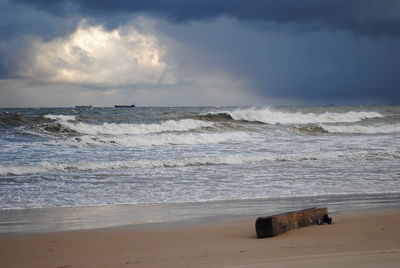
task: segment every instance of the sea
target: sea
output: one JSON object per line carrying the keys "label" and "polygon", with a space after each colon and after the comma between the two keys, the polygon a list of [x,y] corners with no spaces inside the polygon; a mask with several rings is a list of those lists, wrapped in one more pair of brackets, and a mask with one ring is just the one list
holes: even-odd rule
{"label": "sea", "polygon": [[384,207],[400,207],[400,106],[331,106],[228,107],[165,107],[95,108],[0,108],[0,234],[81,229],[133,224],[153,224],[169,222],[196,222],[226,218],[261,216],[315,206],[323,206],[334,212],[358,209],[370,209]]}

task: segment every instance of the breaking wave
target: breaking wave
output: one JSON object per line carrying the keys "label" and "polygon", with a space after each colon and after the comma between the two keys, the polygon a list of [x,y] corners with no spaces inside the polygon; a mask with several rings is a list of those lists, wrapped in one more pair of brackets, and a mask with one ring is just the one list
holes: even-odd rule
{"label": "breaking wave", "polygon": [[316,124],[310,124],[306,125],[302,125],[292,128],[302,133],[311,135],[316,134],[324,134],[328,133],[339,134],[385,134],[400,133],[400,124],[384,125],[368,125],[370,126],[362,125],[338,125]]}
{"label": "breaking wave", "polygon": [[[68,163],[64,163],[45,161],[31,165],[0,165],[0,176],[8,176],[30,174],[41,174],[51,172],[68,172],[76,170],[83,171],[105,170],[114,169],[112,170],[135,168],[171,168],[178,167],[201,166],[235,165],[260,164],[268,162],[281,161],[311,161],[329,159],[342,158],[344,155],[339,152],[322,152],[317,155],[308,155],[288,153],[288,154],[263,153],[255,154],[244,154],[240,155],[236,154],[213,156],[184,158],[155,160],[151,159],[118,161],[84,161]],[[400,152],[396,151],[390,152],[361,152],[355,155],[347,155],[346,159],[350,160],[359,159],[364,159],[377,161],[382,160],[395,160],[400,159]]]}
{"label": "breaking wave", "polygon": [[319,127],[320,128],[325,132],[333,133],[354,134],[383,134],[400,133],[400,124],[384,125],[376,126],[372,125],[368,126],[358,125],[332,125],[320,124]]}
{"label": "breaking wave", "polygon": [[267,154],[259,154],[257,155],[228,155],[192,158],[171,159],[157,160],[143,160],[121,161],[99,161],[95,162],[83,161],[75,163],[57,163],[45,161],[33,166],[11,166],[0,166],[0,175],[17,175],[43,173],[49,172],[79,170],[86,171],[105,169],[143,168],[161,168],[193,166],[220,165],[231,165],[254,164],[271,161],[292,161],[317,160],[313,157],[307,157],[290,154],[285,155]]}
{"label": "breaking wave", "polygon": [[76,116],[74,115],[57,115],[47,114],[49,115],[45,115],[42,117],[54,120],[57,120],[65,122],[68,121],[72,121],[76,120]]}
{"label": "breaking wave", "polygon": [[227,112],[223,112],[221,113],[210,113],[197,115],[196,118],[201,120],[212,121],[229,121],[234,120],[232,116],[228,113]]}
{"label": "breaking wave", "polygon": [[327,133],[329,132],[322,127],[322,126],[315,124],[309,124],[305,125],[302,125],[291,128],[301,133],[311,135],[315,135]]}
{"label": "breaking wave", "polygon": [[327,112],[320,114],[310,113],[274,111],[268,108],[260,109],[250,108],[252,109],[240,109],[233,111],[225,111],[221,113],[215,113],[215,115],[224,116],[228,115],[235,120],[259,122],[270,124],[298,124],[333,123],[342,123],[356,122],[370,118],[379,118],[384,116],[376,112],[351,112],[341,113]]}
{"label": "breaking wave", "polygon": [[394,152],[382,152],[368,153],[365,157],[365,159],[370,160],[385,160],[400,159],[400,152],[392,151]]}
{"label": "breaking wave", "polygon": [[216,144],[218,143],[239,141],[247,138],[249,135],[244,132],[223,132],[221,133],[189,133],[179,134],[167,133],[144,135],[131,136],[127,135],[115,136],[83,136],[78,138],[74,138],[74,140],[84,144],[105,146],[105,144],[116,145],[122,145],[127,147],[148,146],[180,145],[212,144]]}
{"label": "breaking wave", "polygon": [[[113,123],[104,123],[100,125],[89,124],[77,121],[75,116],[59,115],[46,115],[45,118],[56,120],[62,127],[82,134],[95,135],[139,135],[155,133],[170,132],[184,132],[203,128],[212,127],[215,123],[191,119],[173,120],[164,121],[158,124],[133,124],[123,123],[119,124]],[[56,127],[55,131],[60,131]]]}
{"label": "breaking wave", "polygon": [[47,120],[41,116],[31,116],[18,113],[8,112],[2,112],[4,113],[0,113],[0,126],[7,127],[16,127],[20,126],[33,124],[38,123],[48,122],[50,120]]}

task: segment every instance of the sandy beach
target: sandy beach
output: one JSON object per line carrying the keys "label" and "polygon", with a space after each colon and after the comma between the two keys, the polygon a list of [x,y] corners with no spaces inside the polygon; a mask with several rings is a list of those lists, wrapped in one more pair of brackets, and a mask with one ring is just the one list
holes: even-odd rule
{"label": "sandy beach", "polygon": [[173,225],[134,225],[121,227],[49,233],[16,235],[0,237],[0,267],[50,267],[54,268],[79,267],[311,267],[400,267],[400,209],[383,209],[383,210],[348,212],[332,215],[334,222],[330,225],[312,226],[295,230],[273,238],[256,239],[254,227],[255,218],[225,221],[214,223],[185,226]]}

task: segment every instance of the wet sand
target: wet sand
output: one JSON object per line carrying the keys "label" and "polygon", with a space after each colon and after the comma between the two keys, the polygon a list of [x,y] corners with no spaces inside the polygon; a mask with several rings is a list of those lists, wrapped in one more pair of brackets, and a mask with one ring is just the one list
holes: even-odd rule
{"label": "wet sand", "polygon": [[312,226],[292,231],[273,238],[256,239],[254,227],[255,218],[233,220],[209,224],[173,225],[135,225],[111,228],[15,235],[0,237],[0,267],[50,267],[54,268],[79,267],[319,267],[400,267],[400,209],[383,209],[381,210],[348,212],[330,215],[334,221],[332,225]]}

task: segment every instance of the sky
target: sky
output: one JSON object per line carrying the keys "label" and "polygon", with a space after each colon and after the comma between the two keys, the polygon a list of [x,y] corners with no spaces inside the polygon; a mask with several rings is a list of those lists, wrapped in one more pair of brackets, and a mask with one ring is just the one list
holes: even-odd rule
{"label": "sky", "polygon": [[102,0],[0,0],[0,107],[66,107],[78,105],[108,106],[134,103],[141,106],[310,105],[400,105],[400,1],[396,0],[210,0]]}

